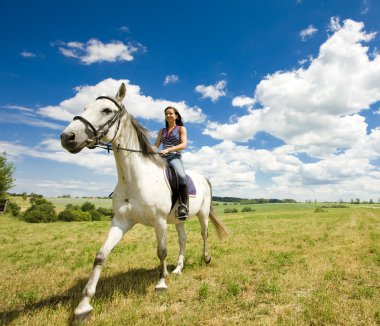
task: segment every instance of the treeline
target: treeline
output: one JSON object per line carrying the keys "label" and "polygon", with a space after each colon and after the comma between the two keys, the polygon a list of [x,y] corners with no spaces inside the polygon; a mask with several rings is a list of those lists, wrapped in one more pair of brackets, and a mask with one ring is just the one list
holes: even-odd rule
{"label": "treeline", "polygon": [[284,200],[276,199],[267,199],[263,198],[255,199],[250,199],[234,197],[225,197],[213,196],[213,201],[222,202],[226,202],[244,204],[254,204],[275,203],[297,203],[297,201],[293,199],[282,199]]}
{"label": "treeline", "polygon": [[[64,194],[66,195],[61,195],[56,198],[73,198],[92,199],[94,198],[99,199],[109,199],[112,197],[108,196],[83,196],[81,197],[77,196],[73,197],[69,194]],[[21,197],[26,200],[29,197],[38,197],[43,198],[43,196],[38,194],[33,193],[33,192],[29,194],[25,192],[21,193],[7,193],[8,196],[15,196]]]}
{"label": "treeline", "polygon": [[95,199],[93,198],[100,199],[109,199],[112,197],[108,196],[85,196],[79,197],[77,196],[73,197],[69,194],[65,195],[63,195],[56,197],[59,198],[74,198],[91,199]]}

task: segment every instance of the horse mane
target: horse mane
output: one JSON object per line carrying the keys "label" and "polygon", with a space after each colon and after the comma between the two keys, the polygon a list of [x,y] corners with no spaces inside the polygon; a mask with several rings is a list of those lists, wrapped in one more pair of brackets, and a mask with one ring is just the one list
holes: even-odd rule
{"label": "horse mane", "polygon": [[149,134],[149,130],[142,126],[133,116],[129,114],[130,121],[136,133],[139,145],[143,156],[149,159],[153,162],[159,166],[163,167],[167,166],[167,164],[165,160],[158,155],[153,154],[151,153],[156,153],[156,151],[151,144],[149,140],[151,137]]}

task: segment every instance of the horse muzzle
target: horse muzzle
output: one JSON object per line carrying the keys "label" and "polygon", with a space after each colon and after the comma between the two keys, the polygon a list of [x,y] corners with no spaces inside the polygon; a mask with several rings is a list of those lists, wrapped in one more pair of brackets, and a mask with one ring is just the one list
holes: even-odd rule
{"label": "horse muzzle", "polygon": [[69,151],[71,153],[75,154],[79,152],[85,147],[88,145],[88,141],[78,141],[76,134],[73,132],[68,132],[64,131],[60,136],[61,140],[61,143],[62,147]]}

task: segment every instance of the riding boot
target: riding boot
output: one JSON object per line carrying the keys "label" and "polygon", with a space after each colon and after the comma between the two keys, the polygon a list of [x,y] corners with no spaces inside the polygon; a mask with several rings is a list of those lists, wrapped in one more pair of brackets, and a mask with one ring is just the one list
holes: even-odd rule
{"label": "riding boot", "polygon": [[189,199],[188,188],[186,184],[182,185],[180,183],[179,187],[180,203],[180,204],[177,210],[177,218],[180,220],[186,220],[188,216]]}

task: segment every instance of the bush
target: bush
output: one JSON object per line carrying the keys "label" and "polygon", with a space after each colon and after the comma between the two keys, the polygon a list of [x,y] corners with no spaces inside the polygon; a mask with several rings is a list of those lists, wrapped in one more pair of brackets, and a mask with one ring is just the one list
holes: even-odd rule
{"label": "bush", "polygon": [[242,212],[250,212],[255,211],[255,210],[248,206],[249,207],[244,207],[242,208]]}
{"label": "bush", "polygon": [[13,202],[9,202],[7,206],[7,212],[11,213],[12,215],[12,216],[16,217],[19,216],[21,208],[20,206]]}
{"label": "bush", "polygon": [[58,216],[58,219],[61,221],[71,222],[74,221],[91,221],[92,219],[91,214],[88,212],[84,212],[80,210],[68,209],[66,208],[65,210],[60,212]]}
{"label": "bush", "polygon": [[37,198],[34,204],[27,209],[22,215],[22,217],[26,222],[33,223],[40,223],[53,222],[57,221],[57,214],[56,214],[54,205],[50,202],[45,199],[41,198]]}
{"label": "bush", "polygon": [[85,212],[88,212],[92,210],[95,210],[95,205],[87,201],[88,202],[84,202],[81,206],[81,210]]}
{"label": "bush", "polygon": [[102,220],[102,214],[98,211],[94,209],[91,210],[87,212],[91,215],[92,222],[93,221],[98,221]]}
{"label": "bush", "polygon": [[81,207],[79,205],[75,205],[70,203],[71,204],[67,204],[66,207],[66,209],[71,210],[81,210]]}
{"label": "bush", "polygon": [[224,211],[224,213],[237,213],[238,211],[238,209],[234,208],[226,208]]}
{"label": "bush", "polygon": [[43,196],[38,194],[32,193],[31,192],[29,201],[32,205],[35,204],[38,200],[43,199]]}
{"label": "bush", "polygon": [[333,204],[329,206],[325,205],[321,206],[321,208],[349,208],[349,206],[342,204]]}
{"label": "bush", "polygon": [[105,216],[111,218],[113,217],[114,213],[113,214],[113,209],[111,208],[98,207],[96,210],[103,216]]}

